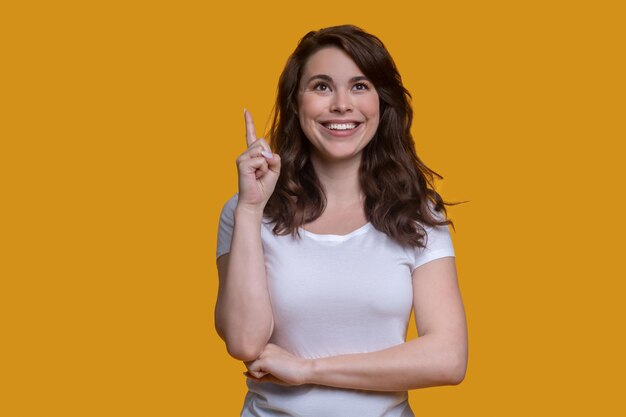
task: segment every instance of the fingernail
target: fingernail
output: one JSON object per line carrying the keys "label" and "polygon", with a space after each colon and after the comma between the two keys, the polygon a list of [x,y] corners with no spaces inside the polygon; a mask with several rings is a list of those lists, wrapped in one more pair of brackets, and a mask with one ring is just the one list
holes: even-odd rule
{"label": "fingernail", "polygon": [[266,151],[261,151],[262,156],[263,156],[268,159],[270,159],[274,156],[273,155],[271,152]]}
{"label": "fingernail", "polygon": [[245,114],[247,111],[247,110],[244,106],[244,116]]}

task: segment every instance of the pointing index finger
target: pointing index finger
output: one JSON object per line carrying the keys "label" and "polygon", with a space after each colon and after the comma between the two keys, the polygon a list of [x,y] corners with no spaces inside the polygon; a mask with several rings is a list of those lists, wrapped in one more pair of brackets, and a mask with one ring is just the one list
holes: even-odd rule
{"label": "pointing index finger", "polygon": [[256,140],[256,134],[253,120],[251,114],[244,107],[244,116],[246,127],[246,142],[248,147],[253,144]]}

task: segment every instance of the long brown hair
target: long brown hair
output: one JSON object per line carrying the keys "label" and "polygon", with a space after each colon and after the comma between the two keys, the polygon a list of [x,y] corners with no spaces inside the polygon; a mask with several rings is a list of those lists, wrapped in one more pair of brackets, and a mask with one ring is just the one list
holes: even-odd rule
{"label": "long brown hair", "polygon": [[[326,204],[325,192],[316,174],[310,159],[310,145],[300,126],[298,116],[298,88],[305,64],[310,56],[324,47],[338,47],[348,54],[374,86],[379,96],[380,121],[376,134],[363,151],[359,175],[361,188],[365,196],[364,213],[374,227],[404,245],[424,247],[426,235],[423,225],[433,226],[453,224],[447,217],[445,205],[456,204],[445,202],[434,189],[433,178],[441,176],[427,167],[417,156],[410,130],[413,114],[410,103],[411,95],[403,86],[400,75],[391,56],[379,39],[355,26],[342,25],[309,32],[301,40],[288,60],[279,80],[277,96],[269,136],[272,148],[281,158],[281,171],[276,187],[265,208],[264,215],[275,224],[273,233],[298,235],[298,230],[301,226],[318,218],[324,211]],[[432,213],[431,209],[437,212],[443,212],[443,216]]]}

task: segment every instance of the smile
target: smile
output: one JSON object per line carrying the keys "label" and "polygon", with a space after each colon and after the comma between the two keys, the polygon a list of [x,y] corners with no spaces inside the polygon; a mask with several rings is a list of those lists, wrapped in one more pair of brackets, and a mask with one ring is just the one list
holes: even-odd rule
{"label": "smile", "polygon": [[359,125],[356,123],[323,123],[322,125],[328,129],[342,131],[351,130],[357,127]]}
{"label": "smile", "polygon": [[362,123],[352,122],[346,123],[320,123],[326,133],[332,136],[342,138],[348,137],[352,135],[356,132],[360,130]]}

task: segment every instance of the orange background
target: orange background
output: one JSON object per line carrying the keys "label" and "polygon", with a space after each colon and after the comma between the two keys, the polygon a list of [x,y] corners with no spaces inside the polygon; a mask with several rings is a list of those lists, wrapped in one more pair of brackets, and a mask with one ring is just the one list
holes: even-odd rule
{"label": "orange background", "polygon": [[624,154],[624,14],[616,1],[476,1],[430,2],[226,2],[216,7],[200,1],[18,2],[0,7],[0,37],[3,75],[0,79],[0,112],[2,216],[1,291],[2,348],[0,415],[11,416],[238,416],[245,391],[242,365],[228,356],[211,322],[218,281],[214,261],[217,220],[223,203],[236,191],[235,157],[244,150],[243,106],[251,110],[259,132],[267,126],[279,73],[298,40],[310,29],[351,22],[379,36],[390,50],[414,99],[416,149],[426,163],[446,178],[437,185],[445,199],[472,201],[449,209],[457,228],[453,238],[469,327],[470,359],[466,380],[459,386],[422,389],[409,394],[416,415],[433,416],[617,415],[623,413],[624,351],[624,282],[622,265]]}

